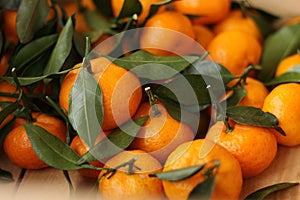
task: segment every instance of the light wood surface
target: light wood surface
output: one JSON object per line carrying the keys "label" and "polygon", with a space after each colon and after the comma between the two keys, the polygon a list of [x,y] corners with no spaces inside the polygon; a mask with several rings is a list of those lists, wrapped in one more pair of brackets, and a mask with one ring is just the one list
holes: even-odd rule
{"label": "light wood surface", "polygon": [[[14,181],[8,183],[4,182],[0,182],[0,199],[29,200],[65,200],[69,199],[71,192],[70,194],[69,186],[64,176],[62,171],[52,168],[48,168],[41,170],[27,170],[19,183],[17,182],[21,172],[21,169],[15,166],[4,156],[3,152],[1,152],[0,161],[0,168],[10,171],[14,177]],[[279,146],[276,158],[268,169],[264,172],[256,177],[244,180],[244,185],[240,199],[244,199],[248,194],[260,188],[273,184],[281,182],[300,182],[300,161],[298,155],[300,155],[300,146],[291,148]],[[75,171],[69,172],[75,191],[75,199],[86,200],[84,199],[91,200],[97,199],[97,194],[92,192],[95,185],[95,180],[82,177]],[[300,186],[296,186],[281,192],[270,195],[268,199],[284,200],[289,199],[293,200],[300,199]]]}

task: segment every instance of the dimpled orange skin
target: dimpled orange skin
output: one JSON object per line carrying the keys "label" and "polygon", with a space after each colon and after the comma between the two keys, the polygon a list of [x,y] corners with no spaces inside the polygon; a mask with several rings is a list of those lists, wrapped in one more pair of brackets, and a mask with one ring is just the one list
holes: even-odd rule
{"label": "dimpled orange skin", "polygon": [[215,35],[208,27],[201,25],[195,25],[193,26],[196,37],[196,41],[206,49],[211,40],[213,39]]}
{"label": "dimpled orange skin", "polygon": [[[85,154],[89,149],[89,147],[83,142],[81,138],[78,135],[74,137],[70,145],[71,148],[77,153],[81,156]],[[83,176],[95,179],[97,179],[98,176],[100,172],[99,170],[89,169],[81,169],[77,171]],[[94,166],[99,167],[103,167],[103,163],[102,163],[98,161],[94,161],[89,163],[93,165]]]}
{"label": "dimpled orange skin", "polygon": [[[143,23],[147,17],[149,13],[151,5],[157,3],[161,2],[161,0],[139,0],[142,6],[142,11],[140,15],[138,17],[138,23]],[[114,16],[117,17],[119,14],[122,8],[124,1],[125,0],[111,0],[111,3]],[[158,12],[163,12],[161,11],[165,10],[165,6],[161,6]]]}
{"label": "dimpled orange skin", "polygon": [[197,17],[193,18],[193,23],[200,24],[212,24],[216,23],[225,18],[228,14],[230,10],[231,2],[230,0],[183,0],[179,1],[175,1],[172,3],[173,7],[173,8],[176,12],[180,12],[187,15],[198,16],[200,17]]}
{"label": "dimpled orange skin", "polygon": [[3,27],[5,38],[11,41],[16,44],[17,44],[19,40],[16,28],[16,22],[17,14],[17,10],[4,10],[3,13]]}
{"label": "dimpled orange skin", "polygon": [[221,32],[229,30],[239,30],[251,35],[255,37],[258,41],[262,41],[263,38],[261,33],[259,29],[256,24],[251,17],[247,16],[243,16],[243,14],[241,10],[234,10],[230,12],[230,13],[226,18],[214,26],[213,30],[215,34],[219,34]]}
{"label": "dimpled orange skin", "polygon": [[300,144],[300,122],[299,124],[300,118],[300,85],[297,83],[285,83],[287,84],[282,84],[275,87],[266,98],[262,109],[266,112],[270,112],[276,116],[279,122],[279,126],[286,132],[286,136],[281,135],[281,134],[274,130],[273,131],[279,144],[287,146],[295,146]]}
{"label": "dimpled orange skin", "polygon": [[[164,163],[168,156],[176,147],[185,142],[194,140],[194,133],[188,125],[179,122],[171,117],[163,106],[162,104],[157,104],[160,115],[156,116],[152,116],[146,121],[134,140],[131,144],[129,148],[142,150],[149,153],[156,158],[162,163]],[[137,118],[148,116],[152,111],[150,104],[146,102],[147,103],[142,103],[135,116]]]}
{"label": "dimpled orange skin", "polygon": [[192,24],[188,17],[184,16],[183,14],[171,11],[166,11],[157,14],[151,17],[146,23],[144,27],[150,29],[144,29],[141,34],[140,41],[140,48],[146,50],[153,54],[167,56],[176,54],[176,53],[185,55],[191,52],[191,48],[194,43],[195,35]]}
{"label": "dimpled orange skin", "polygon": [[[25,129],[22,124],[17,126],[10,131],[6,137],[3,143],[3,147],[4,151],[10,160],[15,164],[21,168],[30,169],[40,169],[49,166],[45,163],[37,156],[32,148],[32,146]],[[64,123],[60,120],[52,116],[46,114],[40,113],[36,113],[32,115],[36,120],[34,124],[43,128],[64,142],[66,141],[66,128]]]}
{"label": "dimpled orange skin", "polygon": [[256,176],[264,171],[271,163],[274,159],[276,155],[277,151],[277,143],[276,139],[270,129],[252,126],[237,124],[233,124],[233,131],[227,133],[225,132],[226,128],[223,122],[218,122],[210,128],[208,134],[213,134],[210,132],[216,132],[218,127],[219,129],[220,123],[223,127],[222,131],[219,136],[215,137],[214,141],[228,150],[239,162],[241,166],[244,178],[248,178]]}
{"label": "dimpled orange skin", "polygon": [[[94,72],[94,76],[98,82],[102,90],[103,99],[104,115],[102,127],[104,131],[113,129],[130,119],[136,111],[142,98],[142,91],[141,86],[139,80],[133,73],[126,70],[112,63],[105,58],[101,57],[91,60],[92,71]],[[59,97],[59,102],[61,107],[67,111],[68,111],[69,98],[73,84],[74,84],[81,69],[77,68],[69,72],[64,79],[61,86]],[[81,65],[79,64],[74,67]]]}
{"label": "dimpled orange skin", "polygon": [[300,67],[300,55],[297,53],[287,57],[280,62],[276,70],[275,77],[277,77],[291,69],[291,68],[296,66],[299,65]]}
{"label": "dimpled orange skin", "polygon": [[[244,106],[252,106],[258,108],[262,108],[266,97],[269,93],[268,89],[266,87],[263,83],[256,79],[249,77],[247,77],[246,82],[243,86],[246,91],[246,95],[239,103],[239,105]],[[232,81],[231,81],[228,86],[233,86],[236,82],[236,80]]]}
{"label": "dimpled orange skin", "polygon": [[259,64],[262,52],[262,48],[259,42],[252,36],[246,33],[236,30],[229,30],[219,33],[210,43],[207,49],[211,57],[215,62],[219,63],[229,70],[232,74],[237,75],[242,74],[245,69],[251,64],[256,65],[254,64]]}
{"label": "dimpled orange skin", "polygon": [[[238,200],[242,187],[243,182],[241,168],[238,162],[226,149],[219,145],[215,144],[210,141],[206,140],[204,144],[204,139],[197,139],[192,142],[188,142],[181,145],[174,151],[171,153],[166,162],[163,171],[168,171],[198,165],[209,162],[216,159],[219,159],[221,164],[216,175],[214,191],[213,191],[211,199],[216,200],[223,199]],[[169,200],[177,200],[188,199],[188,195],[193,189],[197,185],[204,180],[202,171],[191,177],[184,180],[174,182],[168,181],[163,181],[164,190]],[[213,146],[213,148],[209,151],[203,146]],[[200,158],[200,151],[202,156]]]}
{"label": "dimpled orange skin", "polygon": [[[153,157],[145,152],[140,150],[133,150],[129,151],[124,151],[116,155],[106,162],[104,168],[114,168],[119,165],[129,161],[134,158],[138,158],[133,164],[141,170],[134,168],[134,174],[127,174],[126,171],[128,168],[128,166],[120,168],[116,172],[113,176],[108,179],[107,175],[103,177],[99,180],[99,187],[101,199],[106,200],[141,200],[139,199],[160,200],[165,199],[164,193],[162,185],[162,181],[155,177],[149,177],[148,175],[151,173],[156,173],[161,171],[162,167],[160,163]],[[102,170],[99,177],[105,173],[105,170]]]}

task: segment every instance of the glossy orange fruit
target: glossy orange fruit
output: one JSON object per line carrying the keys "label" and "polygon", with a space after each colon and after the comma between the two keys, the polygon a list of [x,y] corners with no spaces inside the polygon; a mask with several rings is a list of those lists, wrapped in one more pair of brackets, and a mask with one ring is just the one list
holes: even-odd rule
{"label": "glossy orange fruit", "polygon": [[296,65],[300,66],[300,55],[296,53],[296,54],[291,55],[282,60],[279,64],[276,70],[275,77],[279,76],[284,73],[286,72],[293,67],[298,66]]}
{"label": "glossy orange fruit", "polygon": [[206,49],[211,40],[215,37],[215,34],[207,27],[203,25],[195,25],[193,26],[196,37],[196,41]]}
{"label": "glossy orange fruit", "polygon": [[102,170],[99,177],[104,176],[99,180],[99,187],[101,199],[106,200],[123,200],[158,199],[165,199],[164,193],[161,180],[157,178],[147,176],[151,173],[155,173],[161,171],[162,167],[160,163],[156,159],[150,155],[140,150],[133,150],[131,151],[124,151],[116,155],[106,162],[104,168],[115,168],[118,166],[135,158],[136,160],[134,163],[133,174],[128,173],[129,166],[125,166],[120,168],[109,178],[110,174],[103,176],[106,170]]}
{"label": "glossy orange fruit", "polygon": [[[165,108],[162,104],[157,104],[160,114],[157,116],[151,116],[144,124],[134,140],[130,145],[130,149],[137,149],[142,150],[149,153],[156,158],[162,163],[164,163],[168,156],[176,147],[185,142],[193,140],[194,136],[193,132],[189,126],[174,119],[170,116]],[[150,104],[146,102],[147,103],[142,103],[137,112],[134,118],[139,118],[147,116],[153,112]]]}
{"label": "glossy orange fruit", "polygon": [[277,142],[275,137],[272,132],[268,129],[259,127],[237,124],[232,125],[233,130],[228,133],[225,132],[226,128],[223,122],[218,122],[212,126],[209,131],[208,134],[215,136],[214,141],[228,150],[240,163],[244,178],[256,176],[264,171],[271,163],[274,159],[277,152]]}
{"label": "glossy orange fruit", "polygon": [[295,146],[300,144],[300,135],[298,134],[300,130],[300,123],[298,123],[300,119],[300,106],[299,102],[300,96],[300,85],[296,83],[285,83],[287,84],[282,84],[275,87],[266,98],[263,107],[264,112],[269,112],[273,114],[277,117],[279,122],[279,126],[285,131],[286,135],[285,137],[276,131],[273,131],[279,144],[287,146]]}
{"label": "glossy orange fruit", "polygon": [[3,10],[3,27],[5,38],[11,41],[16,44],[17,44],[19,40],[16,28],[16,22],[17,14],[17,10]]}
{"label": "glossy orange fruit", "polygon": [[252,64],[254,65],[259,63],[261,58],[262,50],[261,44],[259,43],[257,39],[250,35],[241,31],[235,30],[227,30],[229,31],[224,31],[217,35],[210,43],[207,48],[208,52],[209,52],[212,59],[216,62],[221,64],[230,71],[233,75],[241,75],[248,66]]}
{"label": "glossy orange fruit", "polygon": [[194,43],[195,35],[192,24],[188,17],[184,16],[183,14],[171,11],[166,11],[157,14],[153,16],[146,22],[145,27],[141,34],[140,41],[140,48],[146,50],[153,54],[160,55],[189,54]]}
{"label": "glossy orange fruit", "polygon": [[213,29],[215,33],[216,34],[228,30],[239,30],[251,35],[255,37],[258,41],[262,41],[263,38],[261,33],[258,27],[254,21],[250,16],[247,16],[243,15],[242,11],[238,9],[239,10],[235,10],[231,11],[229,15],[223,20],[215,25]]}
{"label": "glossy orange fruit", "polygon": [[187,15],[198,16],[200,17],[197,17],[193,18],[193,22],[197,24],[212,24],[216,23],[225,18],[228,14],[230,10],[231,2],[230,0],[182,0],[180,1],[174,1],[173,4],[173,9],[177,12],[179,12]]}
{"label": "glossy orange fruit", "polygon": [[[266,97],[269,93],[269,92],[266,86],[260,81],[256,79],[249,77],[247,77],[246,82],[240,87],[244,87],[245,91],[246,91],[246,95],[239,103],[239,105],[244,106],[251,106],[259,108],[262,108]],[[234,85],[236,82],[236,80],[229,82],[229,85]]]}
{"label": "glossy orange fruit", "polygon": [[[84,154],[90,150],[89,146],[85,144],[85,143],[78,135],[74,137],[70,145],[71,148],[80,156],[84,155]],[[99,175],[100,171],[99,170],[89,169],[81,169],[77,171],[83,176],[96,179]],[[96,167],[103,167],[103,163],[97,160],[95,161],[90,162],[90,164],[95,166]],[[104,133],[101,132],[98,137],[96,143],[98,142],[105,137]]]}
{"label": "glossy orange fruit", "polygon": [[[49,166],[41,160],[36,154],[32,148],[32,146],[25,129],[21,124],[12,129],[8,134],[5,139],[3,143],[3,147],[6,154],[10,160],[20,168],[31,169],[40,169]],[[35,120],[34,124],[43,128],[61,140],[65,142],[66,140],[66,128],[64,123],[59,119],[49,115],[41,113],[34,113],[33,116]]]}
{"label": "glossy orange fruit", "polygon": [[[202,139],[198,139],[191,142],[185,143],[176,148],[176,150],[171,153],[166,162],[163,171],[167,171],[185,168],[210,162],[216,159],[220,160],[220,165],[216,175],[215,184],[211,199],[219,200],[220,199],[238,199],[241,191],[243,182],[241,168],[239,162],[226,149],[219,145],[215,144],[210,141]],[[168,199],[173,200],[187,199],[191,191],[200,183],[204,180],[203,172],[201,171],[189,178],[179,181],[163,181],[164,190]]]}
{"label": "glossy orange fruit", "polygon": [[[102,127],[103,131],[111,130],[124,123],[132,117],[136,111],[141,101],[142,97],[142,91],[141,86],[139,80],[136,75],[129,71],[123,68],[118,66],[107,59],[103,57],[99,57],[90,61],[93,73],[101,88],[103,97],[104,117]],[[76,80],[81,68],[77,68],[69,72],[64,79],[61,86],[59,97],[59,102],[61,107],[67,111],[68,111],[69,101],[69,96],[70,96],[72,87]]]}

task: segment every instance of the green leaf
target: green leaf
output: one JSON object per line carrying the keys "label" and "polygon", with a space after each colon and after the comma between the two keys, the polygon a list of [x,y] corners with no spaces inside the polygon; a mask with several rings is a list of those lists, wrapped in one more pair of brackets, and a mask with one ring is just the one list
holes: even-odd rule
{"label": "green leaf", "polygon": [[173,181],[177,181],[184,180],[191,177],[196,174],[203,169],[206,165],[206,163],[198,165],[187,167],[185,168],[168,171],[156,173],[154,174],[149,174],[150,177],[156,177],[160,179],[160,180]]}
{"label": "green leaf", "polygon": [[7,135],[12,129],[12,127],[15,121],[15,116],[14,118],[5,124],[0,130],[1,134],[0,135],[0,144],[3,143],[4,140]]}
{"label": "green leaf", "polygon": [[157,13],[160,7],[171,3],[176,0],[162,0],[162,1],[151,4],[149,12],[147,18],[146,17],[145,22],[150,18]]}
{"label": "green leaf", "polygon": [[99,12],[95,10],[93,11],[84,10],[83,13],[84,16],[86,20],[88,26],[93,29],[96,30],[102,30],[104,32],[109,32],[110,28],[111,28],[111,24],[106,17],[102,16]]}
{"label": "green leaf", "polygon": [[268,195],[274,192],[290,188],[291,187],[295,186],[299,184],[298,182],[294,183],[284,182],[283,183],[279,183],[262,188],[258,190],[253,193],[249,194],[245,199],[246,200],[250,200],[254,199],[257,200],[261,200],[265,199]]}
{"label": "green leaf", "polygon": [[[69,70],[65,70],[60,72],[49,74],[43,76],[33,77],[18,77],[18,80],[21,86],[26,86],[40,81],[44,79],[49,77],[53,77],[65,74],[72,70],[73,69],[67,69]],[[8,81],[10,83],[14,83],[13,77],[12,77],[5,76],[0,78],[2,80]]]}
{"label": "green leaf", "polygon": [[232,91],[232,93],[226,101],[226,105],[229,106],[234,106],[238,105],[241,100],[246,96],[246,90],[242,87],[238,88],[234,88]]}
{"label": "green leaf", "polygon": [[73,20],[71,16],[62,30],[60,34],[57,42],[52,53],[49,61],[47,65],[44,70],[43,75],[48,75],[48,74],[57,72],[60,70],[67,58],[70,53],[72,46],[72,41],[74,29],[73,24]]}
{"label": "green leaf", "polygon": [[[211,96],[210,92],[214,93],[214,95],[218,98],[224,95],[225,90],[224,87],[223,82],[220,81],[211,77],[207,77],[202,75],[196,75],[192,74],[190,75],[186,74],[188,75],[179,76],[175,78],[171,81],[155,89],[154,92],[159,98],[169,99],[175,102],[185,105],[197,105],[206,106],[211,103]],[[211,90],[209,92],[207,88],[209,84],[211,86]]]}
{"label": "green leaf", "polygon": [[0,9],[2,8],[12,10],[17,10],[19,7],[21,0],[4,0],[0,1]]}
{"label": "green leaf", "polygon": [[58,169],[65,170],[76,170],[84,168],[90,168],[94,169],[94,167],[90,165],[86,164],[80,166],[75,163],[80,157],[74,150],[58,138],[48,132],[44,129],[40,127],[30,123],[24,123],[23,125],[27,133],[31,143],[33,149],[39,158],[44,161],[48,165]]}
{"label": "green leaf", "polygon": [[274,78],[269,81],[264,83],[266,86],[270,86],[277,85],[282,83],[297,82],[295,83],[300,82],[300,65],[295,65],[297,66],[292,67],[286,72],[277,77]]}
{"label": "green leaf", "polygon": [[132,70],[132,72],[136,73],[138,77],[143,78],[154,80],[160,80],[167,79],[172,77],[183,70],[200,57],[196,56],[159,56],[151,54],[146,51],[140,50],[128,56],[123,57],[112,60],[114,63],[128,70]]}
{"label": "green leaf", "polygon": [[20,106],[20,102],[18,99],[17,101],[12,103],[5,107],[0,111],[0,123],[2,123],[8,115],[12,113],[17,110]]}
{"label": "green leaf", "polygon": [[83,68],[80,72],[74,84],[73,85],[69,99],[69,112],[68,116],[73,127],[77,132],[80,137],[84,140],[89,147],[93,146],[100,132],[103,120],[103,113],[104,111],[102,99],[102,91],[98,83],[93,76]]}
{"label": "green leaf", "polygon": [[93,0],[94,3],[99,11],[107,16],[113,16],[112,8],[111,5],[111,1],[103,0]]}
{"label": "green leaf", "polygon": [[191,192],[188,199],[193,199],[210,200],[214,189],[215,183],[215,177],[216,176],[212,175],[210,176],[196,186]]}
{"label": "green leaf", "polygon": [[48,5],[47,0],[28,0],[24,1],[21,1],[18,11],[16,25],[18,35],[21,43],[26,43],[30,41],[34,36],[34,35],[44,24],[50,10]]}
{"label": "green leaf", "polygon": [[184,123],[190,126],[190,127],[195,133],[198,129],[200,117],[200,113],[199,115],[200,110],[203,110],[208,107],[208,105],[198,106],[196,104],[195,108],[196,107],[194,111],[192,111],[191,112],[190,107],[180,107],[180,105],[179,104],[168,99],[160,98],[159,100],[165,107],[170,115],[176,120]]}
{"label": "green leaf", "polygon": [[142,5],[139,0],[124,0],[124,2],[121,10],[117,18],[118,19],[127,18],[125,17],[130,17],[134,14],[135,14],[139,15],[142,11]]}
{"label": "green leaf", "polygon": [[259,71],[258,78],[263,81],[268,81],[272,79],[275,73],[277,67],[280,61],[286,57],[297,51],[300,46],[300,23],[288,26],[284,26],[274,33],[267,37],[264,44],[263,48],[263,52],[261,62],[262,69]]}
{"label": "green leaf", "polygon": [[270,128],[274,128],[278,127],[278,120],[275,115],[271,114],[272,113],[262,111],[260,108],[258,108],[247,106],[234,106],[230,107],[227,107],[227,111],[226,112],[227,116],[238,123],[239,123],[247,125],[265,127]]}
{"label": "green leaf", "polygon": [[58,35],[57,34],[53,34],[43,37],[39,38],[29,43],[21,48],[16,54],[13,60],[12,61],[11,65],[16,68],[17,71],[21,69],[21,68],[25,66],[30,62],[36,59],[37,58],[46,51],[52,47],[56,43]]}
{"label": "green leaf", "polygon": [[9,182],[13,181],[13,177],[11,173],[7,171],[0,168],[0,180],[2,181]]}
{"label": "green leaf", "polygon": [[184,70],[184,74],[197,74],[204,75],[209,77],[213,77],[218,79],[222,79],[225,85],[231,81],[236,78],[236,77],[229,72],[225,67],[217,63],[211,61],[203,60],[197,60],[197,61],[193,63],[191,67],[189,67],[185,72]]}
{"label": "green leaf", "polygon": [[144,118],[140,118],[133,120],[135,121],[130,121],[124,124],[115,130],[89,150],[90,151],[85,154],[84,154],[80,160],[78,160],[78,164],[82,164],[83,163],[92,161],[96,159],[100,160],[111,157],[112,156],[122,151],[128,147],[134,139],[141,127],[146,121],[149,117],[142,117]]}
{"label": "green leaf", "polygon": [[274,28],[272,27],[272,23],[271,23],[267,20],[261,15],[257,15],[257,13],[253,14],[252,12],[248,12],[249,16],[253,19],[260,31],[263,37],[264,38],[268,36],[270,34],[274,32]]}

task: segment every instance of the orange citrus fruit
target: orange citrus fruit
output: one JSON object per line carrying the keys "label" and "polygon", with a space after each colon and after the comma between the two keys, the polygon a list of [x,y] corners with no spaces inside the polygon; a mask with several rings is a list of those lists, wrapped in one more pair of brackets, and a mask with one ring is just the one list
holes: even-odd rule
{"label": "orange citrus fruit", "polygon": [[233,130],[228,133],[225,132],[226,128],[223,122],[218,122],[212,126],[209,131],[208,134],[213,136],[214,140],[220,145],[227,149],[240,163],[244,178],[247,178],[255,176],[263,172],[271,163],[274,159],[277,152],[277,143],[276,139],[273,134],[269,129],[265,128],[258,127],[238,124],[237,123],[233,125]]}
{"label": "orange citrus fruit", "polygon": [[275,135],[278,142],[279,143],[286,146],[295,146],[300,144],[300,137],[299,133],[300,129],[300,123],[298,123],[300,119],[300,103],[299,105],[300,97],[300,85],[296,83],[285,83],[287,84],[282,84],[275,87],[269,94],[265,99],[263,109],[265,112],[269,112],[273,114],[277,117],[279,122],[279,126],[285,131],[286,135],[285,137],[276,131],[273,131]]}
{"label": "orange citrus fruit", "polygon": [[[8,157],[13,163],[22,168],[29,169],[40,169],[49,166],[41,160],[36,154],[32,148],[32,146],[25,129],[21,124],[12,129],[8,134],[3,142],[3,146],[4,150]],[[65,142],[66,140],[66,129],[65,125],[62,121],[55,117],[45,114],[41,113],[37,113],[32,115],[35,120],[34,124],[43,128],[61,140]]]}
{"label": "orange citrus fruit", "polygon": [[104,168],[115,168],[118,166],[135,158],[136,160],[134,163],[133,174],[128,174],[127,172],[130,166],[124,166],[120,168],[109,178],[109,174],[106,176],[104,176],[105,170],[102,170],[99,177],[103,176],[103,177],[99,180],[99,186],[100,194],[103,200],[110,199],[118,200],[122,200],[159,199],[165,199],[164,193],[162,185],[162,181],[155,177],[149,177],[148,175],[151,173],[155,173],[161,171],[162,167],[160,163],[156,159],[150,155],[140,150],[134,150],[130,151],[124,151],[116,155],[106,162]]}
{"label": "orange citrus fruit", "polygon": [[196,37],[196,41],[205,48],[207,48],[208,45],[213,38],[214,38],[215,34],[207,27],[203,25],[195,25],[193,26]]}
{"label": "orange citrus fruit", "polygon": [[9,65],[9,62],[8,64],[10,54],[8,53],[4,53],[1,58],[0,63],[0,76],[4,76],[6,73],[8,69]]}
{"label": "orange citrus fruit", "polygon": [[214,38],[210,43],[207,48],[208,52],[209,52],[211,57],[215,62],[219,63],[229,70],[232,74],[237,75],[242,74],[245,69],[251,64],[255,65],[259,63],[262,53],[262,49],[261,45],[257,40],[257,39],[250,35],[241,31],[235,30],[228,30],[221,33],[214,37]]}
{"label": "orange citrus fruit", "polygon": [[[90,150],[89,146],[85,144],[85,143],[78,135],[74,137],[70,145],[71,148],[80,156],[84,155],[84,154]],[[96,179],[99,175],[100,171],[99,170],[89,169],[81,169],[77,171],[83,176]],[[103,163],[102,163],[97,160],[95,161],[90,162],[90,164],[95,166],[96,167],[103,167]],[[101,132],[98,137],[96,143],[98,142],[105,137],[106,133],[105,132],[105,136],[103,132]]]}
{"label": "orange citrus fruit", "polygon": [[[247,77],[246,82],[241,86],[245,88],[246,94],[246,95],[239,103],[239,105],[244,106],[251,106],[259,108],[262,108],[263,106],[264,100],[269,93],[268,89],[267,88],[263,83],[256,79],[249,77]],[[234,85],[232,84],[236,83],[236,80],[229,82],[229,85]]]}
{"label": "orange citrus fruit", "polygon": [[[124,123],[132,117],[136,111],[139,105],[142,98],[142,91],[141,86],[139,80],[136,75],[129,71],[123,68],[118,66],[107,59],[103,57],[101,57],[94,59],[90,60],[92,71],[102,90],[104,112],[102,128],[104,130],[111,130]],[[69,97],[71,93],[71,90],[77,78],[81,68],[77,68],[69,72],[64,79],[61,86],[59,97],[59,102],[61,107],[67,111],[68,111],[69,101]]]}
{"label": "orange citrus fruit", "polygon": [[296,54],[291,55],[282,60],[279,64],[276,70],[275,77],[276,77],[286,72],[293,67],[297,66],[298,64],[300,67],[300,55],[296,53]]}
{"label": "orange citrus fruit", "polygon": [[250,16],[244,16],[241,10],[234,10],[230,12],[230,13],[225,19],[215,25],[213,31],[214,29],[215,34],[228,30],[239,30],[249,34],[255,37],[258,41],[262,41],[262,35],[258,27],[254,21]]}
{"label": "orange citrus fruit", "polygon": [[3,10],[3,27],[5,38],[11,41],[16,44],[17,44],[19,40],[16,28],[16,22],[17,14],[17,10]]}
{"label": "orange citrus fruit", "polygon": [[[134,140],[129,147],[132,149],[137,149],[142,150],[149,153],[156,158],[162,163],[164,163],[168,156],[176,147],[185,142],[193,140],[194,136],[193,132],[189,126],[174,119],[169,115],[165,108],[162,104],[157,104],[160,114],[156,116],[151,116],[144,124]],[[137,112],[135,118],[145,117],[152,113],[153,111],[149,103],[142,103]]]}
{"label": "orange citrus fruit", "polygon": [[[16,86],[9,83],[5,81],[1,81],[3,82],[0,82],[0,92],[5,93],[7,93],[7,96],[3,95],[0,95],[0,102],[13,102],[17,100],[17,97],[8,96],[10,95],[8,94],[12,95],[16,95],[20,93],[19,92]],[[24,88],[23,88],[26,93],[28,91]]]}
{"label": "orange citrus fruit", "polygon": [[[76,23],[75,26],[75,31],[81,33],[92,31],[92,29],[88,26],[87,21],[85,17],[83,12],[79,9],[79,6],[77,1],[70,1],[72,2],[63,3],[63,6],[66,12],[69,17],[74,14],[75,14]],[[83,0],[81,6],[82,4],[83,8],[87,10],[87,12],[97,9],[91,0]]]}
{"label": "orange citrus fruit", "polygon": [[195,39],[195,35],[191,21],[185,16],[183,14],[171,11],[164,11],[153,16],[147,21],[145,25],[145,29],[141,32],[140,45],[141,49],[146,50],[153,54],[160,55],[188,54],[192,51],[190,49],[193,44],[191,39]]}
{"label": "orange citrus fruit", "polygon": [[174,1],[173,4],[173,9],[176,11],[187,15],[198,16],[200,17],[197,17],[193,18],[193,22],[197,24],[211,24],[216,23],[221,20],[225,18],[228,14],[230,10],[231,2],[230,0],[203,0],[199,1],[191,0],[182,0],[180,1]]}
{"label": "orange citrus fruit", "polygon": [[[216,175],[214,190],[212,194],[212,199],[238,199],[241,191],[243,182],[241,168],[239,163],[226,149],[219,145],[207,140],[203,139],[198,139],[191,142],[185,143],[176,148],[176,150],[171,153],[166,162],[163,171],[169,171],[189,167],[206,163],[216,159],[220,160],[220,165]],[[186,179],[178,181],[163,181],[163,184],[166,195],[170,200],[188,199],[190,192],[200,183],[204,180],[204,176],[201,170],[200,172]],[[212,147],[211,149],[208,147]]]}
{"label": "orange citrus fruit", "polygon": [[285,25],[292,25],[300,22],[300,16],[295,16],[297,17],[294,17],[290,19],[285,22]]}
{"label": "orange citrus fruit", "polygon": [[[151,5],[157,3],[161,2],[161,0],[139,0],[142,6],[142,11],[138,17],[138,23],[143,23],[147,17],[150,11],[150,9]],[[124,3],[124,0],[111,0],[111,3],[114,16],[117,17],[120,13],[121,10]],[[158,12],[163,12],[161,11],[165,10],[165,6],[161,6]]]}

